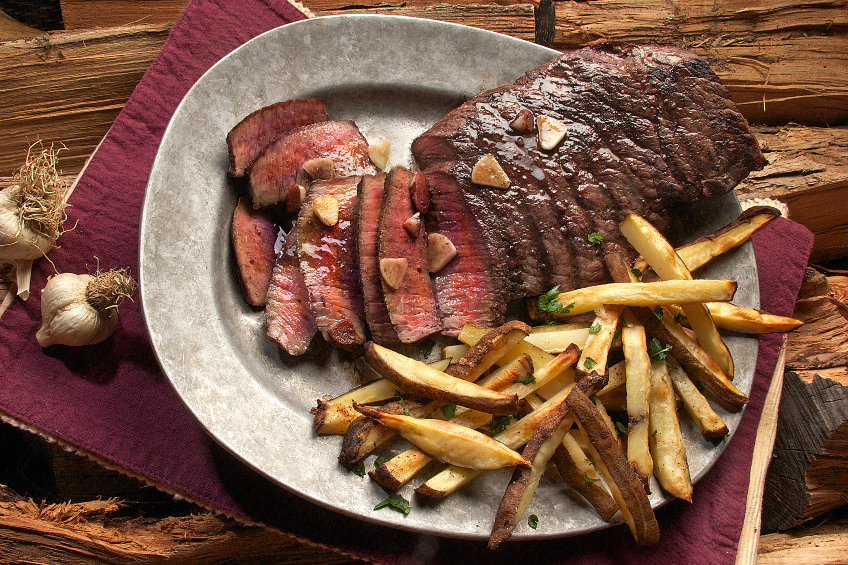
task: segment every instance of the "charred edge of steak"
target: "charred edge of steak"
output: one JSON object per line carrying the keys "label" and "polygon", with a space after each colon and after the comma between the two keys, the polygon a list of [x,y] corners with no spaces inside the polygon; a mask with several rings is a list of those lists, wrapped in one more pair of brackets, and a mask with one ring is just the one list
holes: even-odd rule
{"label": "charred edge of steak", "polygon": [[383,295],[390,317],[401,343],[413,343],[441,330],[438,310],[433,294],[428,267],[428,251],[424,230],[420,228],[417,234],[410,234],[404,226],[405,222],[416,213],[410,194],[410,186],[413,180],[413,174],[408,168],[396,166],[387,174],[385,184],[385,194],[380,214],[378,236],[378,260],[406,259],[407,267],[400,286],[394,289],[382,280]]}
{"label": "charred edge of steak", "polygon": [[229,165],[228,174],[233,177],[242,177],[250,164],[263,148],[276,138],[296,128],[329,120],[329,116],[323,101],[316,99],[297,99],[277,103],[262,108],[250,114],[235,126],[227,135],[227,143],[229,155]]}

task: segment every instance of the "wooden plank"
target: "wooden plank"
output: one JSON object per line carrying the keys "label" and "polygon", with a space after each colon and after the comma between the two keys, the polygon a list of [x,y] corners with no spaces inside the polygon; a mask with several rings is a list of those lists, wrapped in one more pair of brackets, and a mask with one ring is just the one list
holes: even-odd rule
{"label": "wooden plank", "polygon": [[812,563],[819,565],[837,565],[845,563],[845,557],[848,553],[848,521],[840,521],[784,533],[778,533],[761,536],[759,546],[758,565],[790,565]]}
{"label": "wooden plank", "polygon": [[172,22],[176,21],[187,4],[187,0],[147,0],[141,2],[122,0],[60,0],[64,25],[66,30],[75,30],[102,27],[115,27],[139,24],[151,24]]}

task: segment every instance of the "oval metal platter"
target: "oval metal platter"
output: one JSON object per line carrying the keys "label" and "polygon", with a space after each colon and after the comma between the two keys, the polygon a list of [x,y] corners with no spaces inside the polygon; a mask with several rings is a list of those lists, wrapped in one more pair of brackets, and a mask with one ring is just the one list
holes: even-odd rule
{"label": "oval metal platter", "polygon": [[[465,26],[403,17],[358,15],[316,18],[274,29],[242,45],[210,69],[185,96],[167,128],[150,175],[141,221],[140,248],[140,285],[145,319],[160,365],[181,398],[212,437],[259,472],[314,503],[354,517],[388,526],[443,536],[480,539],[488,537],[497,506],[510,475],[509,471],[486,473],[454,495],[434,504],[419,504],[411,490],[422,481],[416,479],[399,492],[414,504],[410,515],[372,508],[387,496],[377,485],[348,471],[336,462],[342,438],[315,436],[310,410],[319,398],[335,396],[372,377],[359,371],[359,360],[328,347],[313,357],[289,358],[263,334],[263,312],[247,307],[241,295],[229,239],[230,221],[239,190],[227,176],[226,133],[246,115],[265,105],[304,96],[324,99],[332,119],[354,120],[370,142],[387,137],[391,142],[390,164],[411,165],[410,142],[454,107],[483,90],[514,81],[526,71],[553,58],[559,53],[521,40]],[[559,485],[543,481],[529,511],[541,518],[535,531],[522,522],[512,539],[527,540],[574,535],[608,527],[587,505],[571,498]],[[747,243],[698,275],[738,280],[737,304],[757,307],[759,294],[752,247]],[[721,199],[701,202],[678,213],[685,221],[679,238],[690,239],[712,231],[738,215],[740,205],[732,193]],[[705,442],[690,421],[683,423],[693,479],[698,480],[718,458],[728,440],[715,445]],[[726,338],[737,365],[736,386],[750,392],[756,359],[757,339],[736,335]],[[719,411],[732,431],[738,426],[742,414]],[[655,483],[651,503],[658,507],[667,500]]]}

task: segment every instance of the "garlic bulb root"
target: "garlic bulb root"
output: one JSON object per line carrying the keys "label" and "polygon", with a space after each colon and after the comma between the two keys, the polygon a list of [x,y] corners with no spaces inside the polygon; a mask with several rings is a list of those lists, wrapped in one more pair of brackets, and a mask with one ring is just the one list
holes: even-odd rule
{"label": "garlic bulb root", "polygon": [[118,307],[123,300],[131,297],[136,287],[135,282],[125,268],[106,272],[98,272],[92,275],[84,274],[63,273],[50,278],[42,292],[42,326],[36,334],[36,338],[42,347],[57,344],[76,346],[96,344],[110,337],[114,332],[118,323]]}

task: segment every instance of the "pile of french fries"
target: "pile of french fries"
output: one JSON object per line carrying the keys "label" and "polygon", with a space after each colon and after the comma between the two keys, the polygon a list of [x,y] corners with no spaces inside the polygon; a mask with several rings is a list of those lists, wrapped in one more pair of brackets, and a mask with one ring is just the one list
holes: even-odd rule
{"label": "pile of french fries", "polygon": [[[509,537],[528,509],[538,485],[549,466],[607,522],[619,514],[639,544],[654,544],[661,535],[648,497],[651,475],[670,496],[691,501],[692,484],[680,422],[683,413],[693,420],[707,442],[722,439],[729,430],[711,405],[715,403],[734,412],[747,404],[747,396],[732,383],[734,363],[718,329],[749,333],[786,332],[802,322],[729,304],[737,287],[733,280],[694,280],[691,272],[743,242],[778,215],[771,207],[751,208],[722,230],[676,249],[644,219],[631,214],[619,227],[639,256],[634,266],[617,254],[605,257],[613,283],[561,293],[554,291],[529,306],[530,319],[555,323],[534,328],[515,320],[492,330],[466,325],[455,344],[444,348],[442,360],[429,365],[373,343],[366,344],[365,360],[382,378],[317,405],[312,411],[317,435],[343,435],[340,464],[354,466],[398,436],[413,446],[385,461],[379,459],[368,475],[390,494],[406,484],[434,459],[444,466],[414,489],[420,496],[445,498],[487,470],[512,467],[514,472],[495,515],[488,546],[493,549]],[[594,314],[591,322],[567,323],[569,316]],[[626,414],[616,424],[609,412]],[[610,364],[610,352],[624,359]]]}

